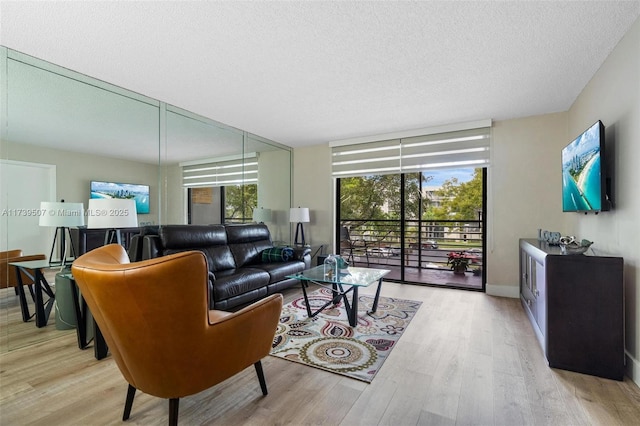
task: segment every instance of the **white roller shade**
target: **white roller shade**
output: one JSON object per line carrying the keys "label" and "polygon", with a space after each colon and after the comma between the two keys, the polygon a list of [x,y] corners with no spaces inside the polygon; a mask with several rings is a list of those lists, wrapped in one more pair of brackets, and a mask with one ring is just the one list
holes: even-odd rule
{"label": "white roller shade", "polygon": [[332,173],[334,177],[340,177],[374,174],[391,174],[400,173],[400,140],[396,139],[353,145],[345,145],[332,148]]}
{"label": "white roller shade", "polygon": [[241,156],[237,156],[202,160],[198,161],[181,163],[183,175],[183,187],[211,187],[237,185],[251,183],[256,183],[258,179],[258,157],[257,153],[252,153]]}
{"label": "white roller shade", "polygon": [[350,144],[342,144],[332,147],[332,176],[337,177],[347,177],[377,174],[385,174],[408,173],[441,168],[475,167],[487,167],[490,162],[490,145],[491,139],[490,126],[485,127],[465,128],[457,130],[369,142]]}
{"label": "white roller shade", "polygon": [[490,134],[490,127],[445,133],[414,137],[401,140],[401,169],[403,173],[417,172],[421,170],[448,167],[485,167],[489,164]]}

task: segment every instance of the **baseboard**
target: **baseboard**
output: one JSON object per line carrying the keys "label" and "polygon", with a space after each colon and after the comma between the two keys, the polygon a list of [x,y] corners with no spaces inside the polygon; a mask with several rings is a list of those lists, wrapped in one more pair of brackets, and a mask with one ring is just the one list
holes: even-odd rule
{"label": "baseboard", "polygon": [[494,296],[502,297],[515,298],[519,298],[519,286],[503,285],[498,285],[486,284],[486,294]]}
{"label": "baseboard", "polygon": [[625,351],[625,361],[626,359],[625,373],[628,377],[640,387],[640,362],[631,356],[628,351]]}

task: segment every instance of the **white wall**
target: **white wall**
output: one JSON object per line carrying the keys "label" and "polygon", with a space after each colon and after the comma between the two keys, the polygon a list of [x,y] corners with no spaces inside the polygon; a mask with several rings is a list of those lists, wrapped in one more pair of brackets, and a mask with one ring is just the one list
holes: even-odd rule
{"label": "white wall", "polygon": [[158,189],[158,166],[154,165],[106,157],[98,157],[91,155],[24,144],[12,143],[7,143],[2,157],[12,160],[56,165],[56,199],[63,199],[67,202],[83,202],[86,208],[90,195],[90,180],[99,180],[150,185],[151,199],[150,214],[138,215],[139,222],[153,221],[157,223],[158,217],[157,205]]}
{"label": "white wall", "polygon": [[39,226],[41,216],[35,212],[40,211],[41,201],[57,201],[56,192],[56,166],[38,163],[22,162],[0,159],[0,221],[0,251],[21,249],[25,255],[38,254],[50,255],[51,245],[54,238],[55,228]]}
{"label": "white wall", "polygon": [[563,218],[561,199],[561,149],[567,142],[566,112],[518,119],[494,122],[492,134],[492,156],[488,176],[487,225],[488,229],[486,262],[487,266],[487,293],[500,296],[519,297],[519,267],[518,238],[536,238],[538,228],[565,233],[562,228]]}
{"label": "white wall", "polygon": [[291,174],[291,152],[284,150],[268,151],[260,152],[258,174],[258,207],[268,208],[272,210],[272,220],[266,224],[270,230],[271,236],[273,241],[290,241],[290,233],[289,210],[292,195],[290,190]]}
{"label": "white wall", "polygon": [[178,164],[173,165],[164,165],[160,167],[161,181],[159,194],[160,198],[159,202],[162,209],[159,215],[159,219],[158,224],[187,224],[187,192],[182,183],[182,169]]}
{"label": "white wall", "polygon": [[[488,245],[485,259],[487,267],[487,293],[518,298],[519,285],[518,256],[518,239],[524,237],[536,237],[538,227],[562,232],[563,216],[560,197],[561,189],[560,149],[567,141],[567,113],[558,113],[521,119],[493,122],[492,164],[488,174],[487,214],[488,230]],[[314,216],[308,228],[313,242],[333,242],[334,184],[331,176],[330,149],[328,144],[294,149],[294,205],[309,205]]]}
{"label": "white wall", "polygon": [[[536,237],[538,227],[592,240],[598,253],[622,256],[625,260],[625,306],[627,375],[640,385],[640,294],[638,290],[640,251],[640,195],[637,189],[640,176],[640,22],[637,21],[582,92],[569,111],[519,119],[493,122],[492,163],[488,175],[488,213],[487,294],[517,297],[519,288],[518,239],[522,237]],[[598,118],[606,125],[607,147],[613,156],[615,210],[594,215],[562,213],[561,198],[561,149]],[[333,181],[330,174],[330,150],[328,144],[294,149],[294,205],[308,205],[316,214],[309,228],[314,241],[332,241],[333,225]]]}
{"label": "white wall", "polygon": [[329,247],[333,239],[333,211],[334,207],[333,196],[333,180],[331,176],[331,151],[328,144],[299,148],[295,149],[293,155],[294,160],[293,173],[293,205],[310,208],[310,223],[305,224],[305,240],[315,247],[323,243],[327,245],[325,253],[335,251]]}
{"label": "white wall", "polygon": [[570,109],[568,115],[569,136],[575,137],[596,120],[602,120],[605,128],[607,154],[611,154],[609,165],[613,171],[614,210],[596,215],[566,215],[565,226],[570,234],[594,241],[593,247],[601,253],[623,257],[625,264],[625,344],[627,356],[627,374],[640,385],[640,292],[638,288],[640,273],[638,266],[640,259],[640,194],[638,187],[640,176],[640,19],[626,35],[585,88]]}

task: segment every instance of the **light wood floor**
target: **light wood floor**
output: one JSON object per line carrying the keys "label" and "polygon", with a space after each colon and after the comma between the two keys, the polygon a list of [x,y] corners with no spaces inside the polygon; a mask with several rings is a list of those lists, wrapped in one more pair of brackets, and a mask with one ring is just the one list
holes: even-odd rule
{"label": "light wood floor", "polygon": [[[518,300],[493,297],[476,292],[384,283],[383,295],[423,301],[422,306],[373,382],[368,384],[273,357],[262,360],[270,395],[263,397],[253,367],[208,390],[180,400],[180,424],[187,425],[377,425],[439,425],[462,424],[498,425],[633,425],[640,420],[640,389],[628,379],[620,382],[549,368]],[[94,360],[92,348],[81,352],[77,347],[74,333],[61,332],[47,340],[0,354],[0,425],[165,425],[168,420],[168,401],[138,393],[129,421],[122,424],[121,419],[127,386],[111,357],[101,361]],[[291,300],[300,290],[291,288],[285,296]]]}

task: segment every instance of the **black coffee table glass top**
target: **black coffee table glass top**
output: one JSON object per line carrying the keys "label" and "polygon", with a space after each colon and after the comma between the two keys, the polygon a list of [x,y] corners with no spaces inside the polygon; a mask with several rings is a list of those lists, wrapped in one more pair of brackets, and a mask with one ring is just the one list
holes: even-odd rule
{"label": "black coffee table glass top", "polygon": [[[302,288],[308,315],[311,319],[331,304],[336,304],[341,298],[344,302],[345,308],[348,316],[350,325],[355,328],[357,322],[358,300],[358,289],[361,287],[367,287],[375,283],[378,284],[371,313],[376,311],[383,278],[390,270],[358,267],[350,267],[341,271],[337,274],[326,274],[324,265],[321,265],[287,277],[297,279],[302,282]],[[314,312],[311,309],[306,289],[309,281],[326,288],[331,288],[333,296],[331,300]],[[352,298],[351,303],[347,297],[347,293],[352,293]]]}

